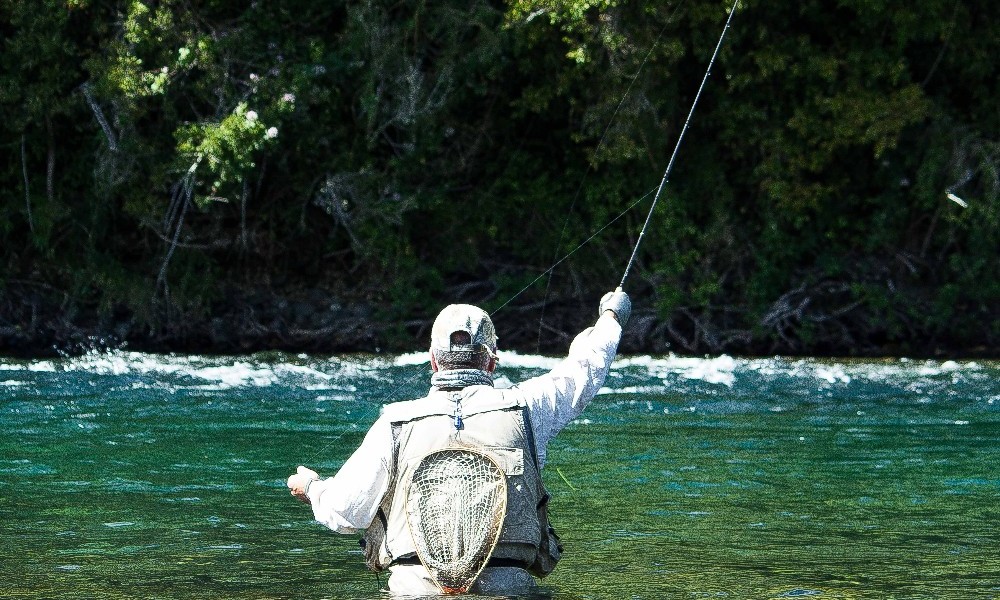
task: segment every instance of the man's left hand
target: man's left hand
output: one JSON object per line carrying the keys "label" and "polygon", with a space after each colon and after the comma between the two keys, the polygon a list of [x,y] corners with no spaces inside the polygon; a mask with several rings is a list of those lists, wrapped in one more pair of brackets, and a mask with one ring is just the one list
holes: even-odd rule
{"label": "man's left hand", "polygon": [[311,482],[319,479],[318,473],[304,466],[299,466],[296,473],[290,476],[287,481],[287,486],[290,490],[291,495],[303,502],[308,504],[310,501],[306,493],[308,487]]}

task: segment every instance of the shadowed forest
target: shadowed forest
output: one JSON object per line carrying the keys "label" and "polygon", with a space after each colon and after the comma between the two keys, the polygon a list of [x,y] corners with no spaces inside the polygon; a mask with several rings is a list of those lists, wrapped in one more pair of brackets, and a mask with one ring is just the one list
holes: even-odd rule
{"label": "shadowed forest", "polygon": [[[220,353],[283,350],[311,352],[407,351],[425,348],[435,313],[448,302],[475,303],[493,313],[502,349],[561,354],[574,334],[594,320],[600,296],[618,285],[732,5],[714,0],[466,0],[460,1],[7,0],[0,5],[0,332],[0,354],[38,355],[123,346],[136,350]],[[1000,355],[1000,76],[1000,4],[983,0],[744,2],[737,8],[627,282],[635,307],[620,348],[625,352],[699,354],[971,357]]]}

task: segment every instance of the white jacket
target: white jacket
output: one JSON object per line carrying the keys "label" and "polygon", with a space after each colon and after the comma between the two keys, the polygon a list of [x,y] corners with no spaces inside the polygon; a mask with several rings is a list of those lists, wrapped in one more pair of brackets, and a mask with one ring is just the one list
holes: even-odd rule
{"label": "white jacket", "polygon": [[[547,445],[561,429],[580,415],[602,386],[616,353],[622,329],[613,316],[605,314],[599,318],[596,324],[580,333],[572,343],[567,357],[548,373],[525,381],[503,392],[519,397],[528,408],[540,467],[545,463]],[[360,446],[333,477],[313,482],[309,487],[308,494],[316,520],[339,533],[353,533],[370,525],[391,483],[393,442],[390,421],[383,415],[374,423]]]}

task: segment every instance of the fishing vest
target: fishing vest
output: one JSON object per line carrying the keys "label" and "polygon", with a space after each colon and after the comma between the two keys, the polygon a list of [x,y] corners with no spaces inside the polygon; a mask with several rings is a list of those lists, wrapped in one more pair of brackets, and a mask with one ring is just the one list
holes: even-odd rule
{"label": "fishing vest", "polygon": [[[418,464],[428,453],[449,446],[456,435],[462,444],[473,444],[490,456],[505,473],[507,480],[507,510],[499,540],[492,555],[493,564],[522,566],[539,577],[544,577],[553,569],[561,554],[561,546],[547,519],[548,498],[537,467],[536,449],[526,406],[489,386],[471,386],[458,391],[434,391],[425,399],[387,405],[383,414],[392,424],[395,463],[393,481],[383,500],[373,523],[366,531],[362,541],[368,566],[375,570],[382,570],[393,564],[418,564],[415,546],[408,526],[405,507],[407,487]],[[461,429],[456,429],[456,404],[461,418]]]}

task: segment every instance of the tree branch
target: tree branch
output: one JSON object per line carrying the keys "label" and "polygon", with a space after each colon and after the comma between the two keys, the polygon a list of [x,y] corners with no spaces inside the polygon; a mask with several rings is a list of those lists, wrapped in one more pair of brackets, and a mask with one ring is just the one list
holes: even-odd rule
{"label": "tree branch", "polygon": [[22,170],[24,181],[25,200],[26,204],[27,216],[29,226],[29,230],[33,235],[35,232],[29,185],[29,177],[27,164],[25,135],[22,133],[21,140],[21,148]]}

